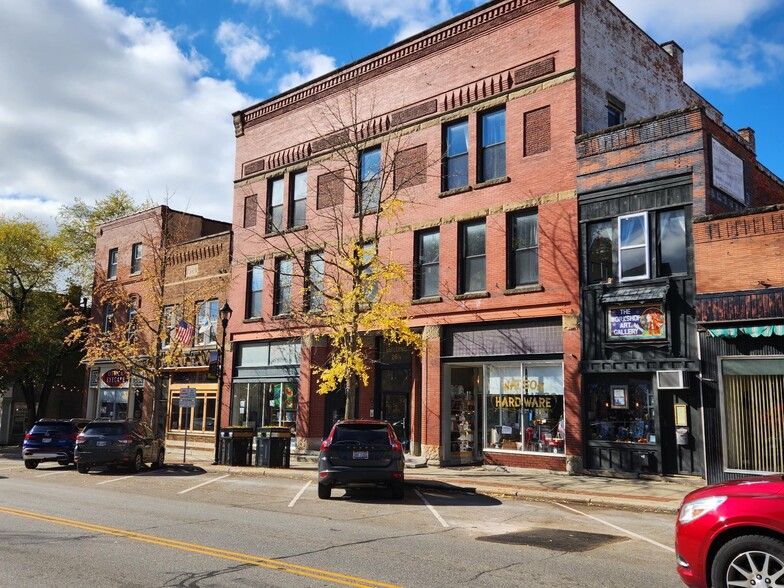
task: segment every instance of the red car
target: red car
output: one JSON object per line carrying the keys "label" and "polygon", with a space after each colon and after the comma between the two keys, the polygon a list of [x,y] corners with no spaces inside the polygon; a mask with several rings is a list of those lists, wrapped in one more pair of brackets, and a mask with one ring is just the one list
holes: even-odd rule
{"label": "red car", "polygon": [[769,588],[784,587],[784,475],[776,474],[716,484],[692,492],[685,497],[679,511],[675,535],[675,546],[678,571],[685,584],[695,588],[715,588],[738,587]]}

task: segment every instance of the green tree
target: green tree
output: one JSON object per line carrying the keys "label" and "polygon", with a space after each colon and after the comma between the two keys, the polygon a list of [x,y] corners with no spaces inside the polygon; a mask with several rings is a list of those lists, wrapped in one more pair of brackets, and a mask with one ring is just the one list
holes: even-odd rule
{"label": "green tree", "polygon": [[70,329],[65,320],[78,304],[82,291],[72,286],[65,295],[56,293],[55,278],[63,266],[63,254],[59,240],[38,223],[20,216],[10,219],[0,215],[0,383],[7,385],[13,384],[22,390],[28,410],[28,426],[46,413],[49,398],[55,379],[70,348],[65,339]]}
{"label": "green tree", "polygon": [[61,242],[61,247],[69,266],[70,272],[69,279],[78,284],[87,292],[92,288],[94,262],[95,258],[96,232],[99,225],[140,211],[148,206],[137,206],[131,197],[123,190],[116,191],[99,199],[92,205],[77,197],[72,204],[60,207],[57,221],[58,225],[58,238]]}

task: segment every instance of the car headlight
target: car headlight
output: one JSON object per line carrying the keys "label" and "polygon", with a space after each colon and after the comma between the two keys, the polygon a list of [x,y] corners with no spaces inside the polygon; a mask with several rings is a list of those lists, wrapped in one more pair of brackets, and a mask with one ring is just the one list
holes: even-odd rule
{"label": "car headlight", "polygon": [[727,499],[727,496],[711,496],[694,500],[683,504],[680,511],[679,518],[679,522],[682,524],[688,523],[717,508]]}

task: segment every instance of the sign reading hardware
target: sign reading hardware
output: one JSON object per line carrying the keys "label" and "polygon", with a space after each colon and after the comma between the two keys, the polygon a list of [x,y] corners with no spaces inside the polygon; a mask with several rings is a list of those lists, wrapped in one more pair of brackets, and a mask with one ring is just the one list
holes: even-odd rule
{"label": "sign reading hardware", "polygon": [[633,306],[626,307],[608,308],[608,340],[658,340],[666,338],[666,319],[662,304],[657,305]]}
{"label": "sign reading hardware", "polygon": [[546,395],[526,395],[522,396],[516,395],[497,396],[492,396],[493,402],[495,408],[519,408],[524,407],[527,409],[553,409],[553,397]]}

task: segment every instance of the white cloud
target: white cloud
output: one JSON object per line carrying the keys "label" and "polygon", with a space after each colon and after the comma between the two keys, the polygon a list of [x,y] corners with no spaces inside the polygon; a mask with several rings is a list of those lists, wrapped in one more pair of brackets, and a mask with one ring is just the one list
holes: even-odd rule
{"label": "white cloud", "polygon": [[686,81],[699,90],[712,89],[735,92],[761,86],[780,74],[784,65],[784,44],[761,40],[750,28],[772,13],[772,9],[779,5],[779,0],[688,0],[658,0],[654,2],[635,0],[612,0],[618,7],[658,42],[673,40],[684,48],[684,76]]}
{"label": "white cloud", "polygon": [[234,0],[235,3],[244,4],[254,7],[266,9],[270,13],[276,9],[289,16],[297,18],[309,23],[315,22],[314,12],[314,8],[324,3],[324,0]]}
{"label": "white cloud", "polygon": [[150,196],[158,202],[168,193],[170,206],[221,220],[231,219],[234,137],[231,113],[253,102],[231,83],[204,76],[206,61],[197,55],[185,55],[177,46],[172,32],[156,21],[137,18],[104,4],[103,0],[28,0],[0,3],[0,77],[6,81],[0,94],[0,143],[5,147],[0,168],[0,213],[22,212],[40,218],[52,216],[60,205],[71,203],[77,196],[89,201],[123,188],[140,203]]}
{"label": "white cloud", "polygon": [[215,37],[218,45],[225,57],[227,67],[239,76],[243,80],[247,80],[258,63],[266,59],[270,54],[270,47],[260,39],[256,31],[242,23],[236,23],[225,21],[220,24]]}
{"label": "white cloud", "polygon": [[335,69],[336,67],[335,59],[321,53],[316,50],[305,50],[297,52],[287,52],[286,56],[288,60],[296,69],[282,77],[278,85],[278,90],[282,92],[305,83]]}

